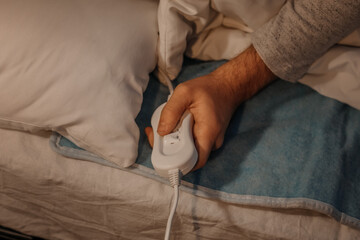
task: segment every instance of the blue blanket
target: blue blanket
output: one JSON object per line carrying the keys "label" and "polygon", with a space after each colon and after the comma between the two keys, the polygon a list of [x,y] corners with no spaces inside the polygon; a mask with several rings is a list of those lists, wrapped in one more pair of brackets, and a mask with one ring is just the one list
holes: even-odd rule
{"label": "blue blanket", "polygon": [[[223,147],[212,153],[206,167],[185,176],[182,189],[196,195],[228,202],[265,207],[310,209],[326,214],[347,225],[360,229],[360,111],[334,100],[322,96],[308,87],[300,84],[293,84],[278,79],[239,107],[234,116],[227,131]],[[150,118],[157,106],[166,101],[168,90],[152,76],[144,97],[142,109],[136,120],[141,132],[137,164],[127,170],[165,182],[154,173],[150,162],[151,149],[144,134],[144,128],[150,125]],[[96,162],[114,167],[111,163],[79,148],[58,134],[54,134],[51,140],[51,144],[54,150],[66,156]],[[204,62],[186,59],[183,69],[175,84],[210,72],[224,62]]]}

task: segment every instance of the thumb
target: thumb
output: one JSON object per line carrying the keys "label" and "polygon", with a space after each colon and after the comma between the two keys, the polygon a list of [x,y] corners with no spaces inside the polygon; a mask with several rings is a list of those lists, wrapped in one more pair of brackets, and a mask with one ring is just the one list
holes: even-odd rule
{"label": "thumb", "polygon": [[189,99],[178,92],[177,93],[176,88],[173,94],[167,103],[164,107],[161,114],[157,131],[159,135],[163,136],[169,134],[176,126],[178,122],[187,108],[189,104]]}

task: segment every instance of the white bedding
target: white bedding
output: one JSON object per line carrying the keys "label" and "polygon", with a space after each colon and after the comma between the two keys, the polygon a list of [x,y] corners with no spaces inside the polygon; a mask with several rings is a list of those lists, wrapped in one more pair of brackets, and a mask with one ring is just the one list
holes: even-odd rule
{"label": "white bedding", "polygon": [[[200,0],[196,1],[180,0],[176,1],[162,0],[159,5],[158,21],[159,25],[158,68],[158,76],[163,83],[166,78],[175,79],[181,70],[183,53],[192,58],[204,60],[232,59],[251,45],[251,34],[270,19],[276,15],[286,1],[278,1],[260,0],[256,1],[248,0],[239,1],[235,0]],[[323,95],[347,104],[355,108],[360,109],[360,34],[360,28],[352,33],[339,42],[340,47],[335,46],[310,66],[307,74],[298,81],[309,86]]]}
{"label": "white bedding", "polygon": [[[55,153],[50,149],[49,142],[50,133],[39,135],[0,129],[0,224],[26,233],[50,239],[162,239],[172,196],[172,189],[168,186],[150,179],[131,173],[83,161],[66,158]],[[299,210],[280,210],[249,207],[219,202],[194,196],[181,191],[179,205],[174,219],[173,232],[174,239],[278,239],[353,239],[360,238],[360,231],[340,224],[331,218],[314,212]]]}
{"label": "white bedding", "polygon": [[[0,129],[0,225],[33,235],[49,239],[163,239],[173,191],[169,186],[136,174],[84,161],[67,158],[53,152],[49,145],[50,132],[34,134],[12,130]],[[174,239],[326,239],[360,239],[360,231],[341,224],[330,217],[309,211],[296,209],[288,210],[280,210],[265,208],[258,208],[226,203],[195,196],[186,192],[181,192],[179,203],[174,220],[172,235]],[[241,28],[245,33],[233,33],[246,36],[238,51],[242,50],[250,43],[248,34],[252,30],[245,24],[240,24],[231,17],[227,18],[220,16],[217,21],[227,27]],[[144,80],[142,85],[130,84],[138,92],[135,103],[140,107],[141,94],[148,80]],[[150,68],[140,75],[147,79],[147,73],[152,69],[153,63],[148,61]],[[122,151],[115,147],[119,155],[131,153],[130,148]],[[12,108],[13,94],[9,94],[9,100],[3,100]],[[200,45],[192,45],[201,49],[196,54],[205,54],[207,48],[200,48]],[[172,69],[163,68],[172,79],[171,71],[180,71]],[[31,116],[39,117],[39,111],[33,110]],[[174,61],[181,66],[177,58],[183,55],[176,55]],[[94,27],[96,36],[100,28]],[[101,109],[107,113],[113,111],[108,111],[100,105]],[[97,91],[97,86],[91,86],[92,90]],[[98,96],[96,93],[82,96]],[[101,118],[107,114],[95,114]],[[144,52],[138,49],[138,53],[142,56]],[[283,3],[279,1],[274,9]],[[113,41],[118,45],[113,37],[108,37]],[[8,59],[4,57],[4,63],[8,63]],[[196,48],[188,49],[195,53]],[[93,111],[85,105],[84,109]],[[132,127],[136,123],[131,119]],[[313,73],[319,75],[315,68]],[[58,108],[50,107],[57,112]],[[115,124],[104,124],[111,127]],[[24,92],[30,90],[23,87]],[[85,127],[86,131],[93,127]],[[121,65],[114,62],[113,66]],[[121,109],[116,106],[111,109]],[[126,134],[129,128],[125,126]],[[121,110],[120,118],[124,115]],[[162,39],[160,30],[160,44]],[[137,39],[149,43],[141,38]],[[136,158],[132,155],[132,162]],[[353,96],[358,97],[355,91]],[[215,6],[222,9],[219,4]],[[145,49],[152,50],[143,45]],[[136,64],[135,69],[140,70]],[[132,116],[136,115],[135,109]],[[211,44],[205,46],[211,48]],[[338,90],[336,86],[332,88]],[[232,51],[231,47],[227,50]]]}

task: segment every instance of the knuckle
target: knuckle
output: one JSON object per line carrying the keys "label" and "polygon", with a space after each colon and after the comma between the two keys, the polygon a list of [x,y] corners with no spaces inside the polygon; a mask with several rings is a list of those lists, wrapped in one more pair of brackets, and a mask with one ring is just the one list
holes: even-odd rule
{"label": "knuckle", "polygon": [[191,87],[187,86],[189,85],[185,83],[183,83],[179,84],[176,88],[175,87],[174,94],[184,95],[187,95],[191,93]]}
{"label": "knuckle", "polygon": [[212,150],[216,150],[220,148],[223,144],[224,140],[224,125],[220,118],[214,117],[214,118],[211,123],[211,124],[208,129],[209,133],[211,133],[212,136],[210,137],[213,139],[213,143]]}
{"label": "knuckle", "polygon": [[224,141],[224,137],[222,136],[218,137],[218,138],[215,143],[213,151],[214,150],[218,150],[222,146]]}

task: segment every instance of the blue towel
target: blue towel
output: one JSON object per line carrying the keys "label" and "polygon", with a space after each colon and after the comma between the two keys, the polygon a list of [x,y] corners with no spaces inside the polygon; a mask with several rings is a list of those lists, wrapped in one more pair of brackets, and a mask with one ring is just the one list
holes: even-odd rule
{"label": "blue towel", "polygon": [[[251,99],[242,104],[235,113],[226,134],[223,147],[212,153],[208,162],[204,168],[184,176],[185,185],[181,188],[198,196],[213,198],[228,202],[265,207],[286,208],[300,208],[313,210],[326,214],[347,225],[360,229],[360,111],[334,100],[325,97],[306,86],[278,80],[268,86]],[[162,181],[153,171],[150,159],[151,150],[144,133],[144,128],[150,125],[150,119],[154,110],[167,99],[168,90],[152,76],[144,97],[142,109],[136,120],[141,132],[137,165],[127,170]],[[88,160],[115,167],[111,163],[81,149],[61,136],[54,134],[51,140],[54,150],[67,156]],[[223,61],[207,62],[186,59],[180,76],[175,80],[176,84],[208,73],[223,63]]]}

